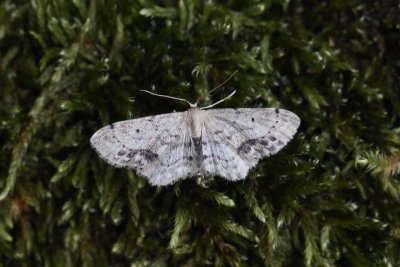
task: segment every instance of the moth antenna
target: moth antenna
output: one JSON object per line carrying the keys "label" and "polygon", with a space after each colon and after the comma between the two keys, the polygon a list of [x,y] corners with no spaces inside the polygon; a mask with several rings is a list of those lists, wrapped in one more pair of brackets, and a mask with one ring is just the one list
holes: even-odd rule
{"label": "moth antenna", "polygon": [[192,107],[197,107],[197,103],[193,104],[188,101],[187,100],[182,98],[178,98],[166,95],[158,94],[145,90],[139,90],[147,93],[148,93],[152,95],[153,95],[166,98],[172,99],[180,101],[183,101],[189,104],[191,108]]}
{"label": "moth antenna", "polygon": [[225,84],[231,79],[232,79],[232,78],[238,71],[239,70],[235,70],[224,82],[214,88],[210,91],[209,90],[209,94],[210,94],[217,89],[221,87]]}
{"label": "moth antenna", "polygon": [[228,96],[222,99],[211,105],[205,107],[199,108],[202,110],[207,109],[213,107],[218,104],[232,97],[236,92],[236,90],[234,91]]}

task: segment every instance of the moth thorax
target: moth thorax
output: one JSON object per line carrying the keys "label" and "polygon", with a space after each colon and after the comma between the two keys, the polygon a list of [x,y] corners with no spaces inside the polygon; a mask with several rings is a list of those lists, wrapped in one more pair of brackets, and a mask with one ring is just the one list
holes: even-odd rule
{"label": "moth thorax", "polygon": [[204,121],[204,111],[196,107],[192,107],[194,108],[190,108],[188,113],[189,117],[189,120],[191,135],[192,138],[197,138],[202,136],[201,131],[203,127]]}

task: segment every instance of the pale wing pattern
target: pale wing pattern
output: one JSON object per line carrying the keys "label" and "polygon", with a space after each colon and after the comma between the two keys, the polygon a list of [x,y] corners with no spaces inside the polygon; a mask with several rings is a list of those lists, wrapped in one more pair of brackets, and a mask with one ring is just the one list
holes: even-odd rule
{"label": "pale wing pattern", "polygon": [[204,167],[206,175],[217,175],[230,180],[244,179],[247,175],[249,169],[255,166],[260,159],[274,154],[283,148],[292,138],[300,124],[300,120],[298,116],[289,111],[281,109],[267,108],[248,109],[223,109],[207,110],[203,137]]}
{"label": "pale wing pattern", "polygon": [[116,167],[135,169],[137,173],[148,178],[150,183],[156,185],[166,185],[174,182],[179,179],[196,175],[198,171],[198,165],[193,160],[191,145],[191,139],[188,132],[187,121],[187,116],[188,112],[179,112],[117,122],[98,130],[91,138],[91,145],[106,162]]}
{"label": "pale wing pattern", "polygon": [[239,133],[235,133],[228,128],[223,129],[217,120],[209,119],[211,120],[206,121],[202,132],[203,152],[203,176],[219,176],[231,180],[235,180],[244,179],[246,176],[250,167],[250,163],[237,152],[237,148],[227,138],[233,136],[229,134],[241,134]]}

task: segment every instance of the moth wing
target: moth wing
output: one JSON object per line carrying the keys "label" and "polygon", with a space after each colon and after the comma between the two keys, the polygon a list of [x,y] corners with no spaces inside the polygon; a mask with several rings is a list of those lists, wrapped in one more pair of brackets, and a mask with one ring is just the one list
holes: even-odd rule
{"label": "moth wing", "polygon": [[91,145],[106,162],[116,167],[135,169],[137,173],[148,178],[149,182],[154,185],[165,185],[173,183],[177,180],[196,175],[197,168],[195,162],[191,161],[193,151],[190,147],[192,146],[187,125],[187,112],[177,112],[117,122],[102,128],[93,135],[90,140]]}
{"label": "moth wing", "polygon": [[297,115],[287,110],[270,108],[245,108],[243,109],[222,109],[206,110],[206,118],[204,128],[203,140],[204,162],[204,170],[207,175],[217,175],[225,178],[229,180],[237,180],[245,178],[250,168],[254,167],[261,158],[275,154],[280,150],[292,139],[300,124],[300,120]]}

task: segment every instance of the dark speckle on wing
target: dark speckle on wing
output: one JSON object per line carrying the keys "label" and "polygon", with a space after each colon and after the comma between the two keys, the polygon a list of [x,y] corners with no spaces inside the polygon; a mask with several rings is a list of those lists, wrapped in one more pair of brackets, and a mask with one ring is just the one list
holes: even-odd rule
{"label": "dark speckle on wing", "polygon": [[271,151],[275,151],[275,147],[271,144],[267,140],[263,138],[258,138],[260,139],[250,139],[243,142],[239,145],[238,149],[239,153],[244,154],[249,154],[253,151],[256,151],[261,154],[265,154],[262,152],[266,150]]}
{"label": "dark speckle on wing", "polygon": [[149,150],[141,149],[143,150],[131,150],[126,156],[131,159],[136,158],[134,157],[139,156],[139,158],[142,158],[148,162],[152,162],[158,159],[158,154],[155,153]]}

